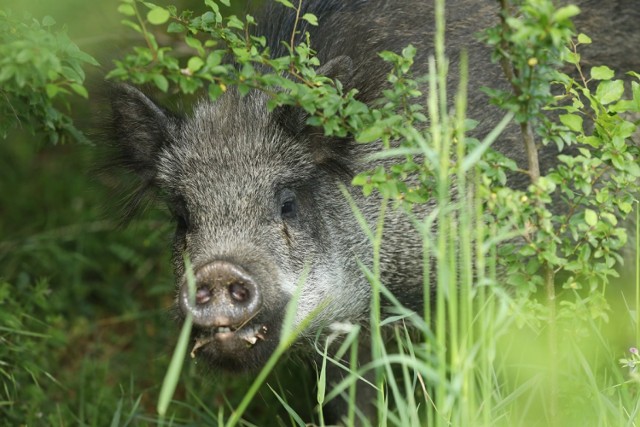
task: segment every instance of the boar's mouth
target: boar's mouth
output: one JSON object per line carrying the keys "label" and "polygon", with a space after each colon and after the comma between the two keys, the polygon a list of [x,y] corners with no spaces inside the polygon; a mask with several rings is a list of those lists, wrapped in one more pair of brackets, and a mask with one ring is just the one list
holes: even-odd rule
{"label": "boar's mouth", "polygon": [[231,372],[239,372],[254,371],[262,368],[277,346],[280,338],[280,326],[281,320],[277,314],[281,310],[275,310],[273,316],[263,310],[259,315],[239,325],[221,322],[216,324],[204,326],[195,326],[192,332],[190,357],[202,360],[209,366]]}
{"label": "boar's mouth", "polygon": [[201,331],[194,339],[194,345],[191,351],[191,357],[195,358],[197,351],[202,348],[208,345],[221,346],[230,346],[235,347],[243,343],[247,350],[253,347],[260,341],[265,341],[268,330],[268,325],[257,325],[249,327],[242,328],[236,328],[232,326],[219,326],[211,328],[208,332]]}

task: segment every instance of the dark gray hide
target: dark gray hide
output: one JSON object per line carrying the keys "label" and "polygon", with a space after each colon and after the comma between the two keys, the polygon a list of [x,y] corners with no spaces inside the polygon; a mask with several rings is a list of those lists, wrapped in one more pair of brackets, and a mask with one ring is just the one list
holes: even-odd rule
{"label": "dark gray hide", "polygon": [[[241,99],[233,88],[215,103],[203,99],[186,118],[161,109],[135,88],[115,86],[112,100],[115,140],[125,166],[140,175],[141,187],[159,189],[178,222],[174,245],[174,265],[178,290],[177,305],[195,314],[195,338],[208,343],[197,351],[214,365],[235,371],[260,368],[276,346],[285,309],[307,264],[310,268],[297,309],[296,323],[318,308],[318,314],[305,332],[301,343],[313,338],[318,330],[334,322],[367,322],[371,288],[355,261],[370,263],[372,251],[338,185],[369,166],[362,159],[372,147],[327,138],[304,125],[304,117],[294,110],[284,109],[269,113],[266,108],[267,95],[256,91]],[[433,53],[433,2],[426,0],[328,0],[305,2],[305,9],[318,15],[321,26],[302,28],[311,32],[312,45],[318,52],[325,73],[339,78],[346,86],[359,88],[361,99],[368,102],[379,96],[389,68],[375,54],[382,50],[398,51],[412,42],[418,49],[415,72],[425,72],[427,57]],[[460,49],[468,50],[470,71],[469,116],[481,122],[475,136],[483,137],[504,114],[491,107],[479,87],[507,87],[499,67],[490,62],[490,51],[475,39],[477,32],[497,22],[497,2],[488,0],[448,0],[447,5],[447,44],[451,81],[457,81]],[[640,63],[639,8],[634,0],[584,1],[585,11],[577,21],[578,29],[593,36],[594,48],[584,53],[588,63],[600,54],[609,65],[630,68]],[[422,307],[422,244],[412,226],[400,212],[390,212],[387,219],[381,261],[383,281],[403,303],[419,311]],[[267,36],[276,57],[284,53],[278,41],[290,39],[294,17],[291,11],[274,5],[262,18],[259,33]],[[194,306],[185,298],[183,256],[186,252],[193,263],[199,288]],[[525,158],[513,128],[497,142],[497,148],[522,163]],[[354,189],[353,196],[372,225],[376,219],[380,201],[375,197],[365,199]],[[456,85],[452,82],[448,91],[453,95]]]}

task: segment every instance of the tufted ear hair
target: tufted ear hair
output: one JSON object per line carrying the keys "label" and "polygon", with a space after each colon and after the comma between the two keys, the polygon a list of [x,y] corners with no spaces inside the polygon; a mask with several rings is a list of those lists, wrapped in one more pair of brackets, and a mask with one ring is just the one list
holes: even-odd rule
{"label": "tufted ear hair", "polygon": [[[309,114],[301,108],[292,106],[283,106],[275,109],[273,115],[275,122],[281,126],[284,131],[295,138],[303,138],[308,141],[309,147],[313,154],[316,164],[329,169],[349,179],[351,174],[343,159],[349,158],[347,153],[350,147],[346,138],[325,137],[321,128],[308,125],[307,121]],[[353,63],[350,57],[342,55],[332,59],[317,69],[317,74],[339,81],[346,90],[350,89],[354,72]]]}
{"label": "tufted ear hair", "polygon": [[131,86],[123,84],[109,84],[106,89],[111,109],[111,113],[105,126],[108,140],[108,145],[104,169],[122,171],[131,173],[139,179],[120,184],[120,190],[127,195],[123,203],[123,213],[125,223],[132,217],[155,186],[158,166],[158,157],[162,147],[170,144],[177,134],[182,118],[159,106],[139,90]]}
{"label": "tufted ear hair", "polygon": [[159,106],[139,90],[131,86],[122,84],[111,85],[109,95],[111,107],[110,123],[111,137],[118,162],[121,166],[137,174],[143,179],[148,179],[155,175],[155,166],[157,155],[162,147],[170,142],[179,127],[180,118]]}

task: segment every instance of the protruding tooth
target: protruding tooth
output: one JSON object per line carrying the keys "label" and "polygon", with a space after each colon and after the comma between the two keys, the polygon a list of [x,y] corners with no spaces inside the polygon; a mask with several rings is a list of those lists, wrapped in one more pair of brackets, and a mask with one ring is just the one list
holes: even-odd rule
{"label": "protruding tooth", "polygon": [[257,338],[261,340],[265,340],[265,338],[263,334],[259,333],[258,332],[255,336],[255,338]]}
{"label": "protruding tooth", "polygon": [[251,345],[255,345],[255,344],[257,341],[257,337],[255,336],[248,336],[250,337],[245,337],[244,340],[248,342]]}
{"label": "protruding tooth", "polygon": [[203,347],[213,340],[209,338],[197,338],[195,342],[194,346],[192,349],[190,354],[191,358],[195,358],[196,354],[196,351],[202,347]]}

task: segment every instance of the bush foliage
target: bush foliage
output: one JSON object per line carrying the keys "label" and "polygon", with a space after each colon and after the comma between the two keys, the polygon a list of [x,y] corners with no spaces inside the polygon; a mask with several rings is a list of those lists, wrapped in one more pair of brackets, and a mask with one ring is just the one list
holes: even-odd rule
{"label": "bush foliage", "polygon": [[0,10],[0,78],[2,101],[0,105],[0,136],[6,138],[9,130],[18,126],[36,133],[42,133],[49,142],[56,143],[67,136],[79,142],[87,142],[86,136],[74,126],[72,118],[64,112],[69,109],[69,96],[73,94],[88,98],[88,92],[83,85],[85,77],[84,66],[89,65],[99,65],[94,58],[81,50],[70,40],[65,31],[53,31],[56,21],[48,15],[41,20],[27,18],[19,21],[6,11]]}

